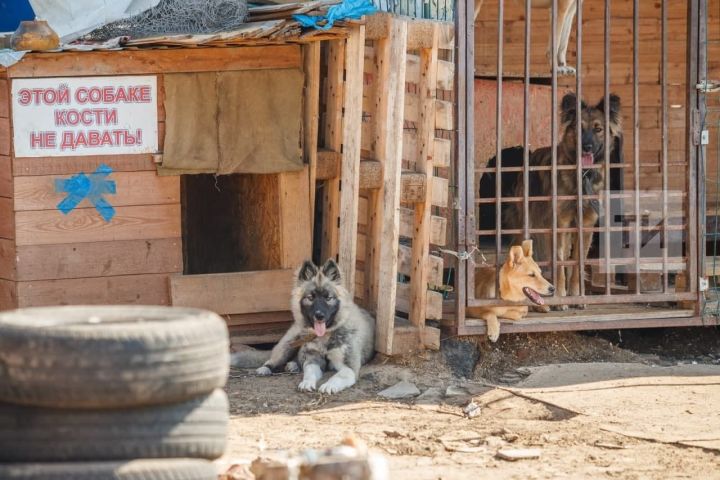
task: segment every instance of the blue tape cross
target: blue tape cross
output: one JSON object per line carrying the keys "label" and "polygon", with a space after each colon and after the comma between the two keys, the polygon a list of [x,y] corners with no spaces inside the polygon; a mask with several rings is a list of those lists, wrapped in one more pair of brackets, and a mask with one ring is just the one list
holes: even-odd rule
{"label": "blue tape cross", "polygon": [[116,182],[105,178],[113,172],[112,168],[102,163],[94,172],[88,175],[82,172],[65,180],[55,180],[55,189],[57,193],[68,193],[67,197],[56,206],[63,214],[67,214],[74,209],[86,198],[96,209],[105,221],[109,222],[115,214],[115,209],[102,196],[116,193]]}

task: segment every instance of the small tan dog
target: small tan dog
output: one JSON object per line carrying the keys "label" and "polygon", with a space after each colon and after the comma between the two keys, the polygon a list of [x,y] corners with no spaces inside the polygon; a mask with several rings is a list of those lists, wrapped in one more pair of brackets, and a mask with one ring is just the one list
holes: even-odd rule
{"label": "small tan dog", "polygon": [[[542,296],[552,296],[555,291],[555,287],[543,277],[540,269],[532,257],[532,240],[524,240],[521,246],[512,246],[506,260],[500,270],[499,286],[501,300],[519,302],[528,299],[536,305],[541,306],[545,304]],[[520,320],[528,314],[528,306],[519,305],[515,306],[502,306],[468,307],[467,316],[484,319],[487,323],[487,335],[492,342],[496,342],[499,336],[500,330],[499,318],[511,320]],[[475,298],[495,298],[495,275],[496,269],[492,267],[481,267],[475,271]]]}

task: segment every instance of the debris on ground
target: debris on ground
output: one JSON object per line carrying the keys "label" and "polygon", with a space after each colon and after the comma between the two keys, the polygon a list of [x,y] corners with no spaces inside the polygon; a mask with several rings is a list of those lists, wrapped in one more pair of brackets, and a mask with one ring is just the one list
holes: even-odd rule
{"label": "debris on ground", "polygon": [[480,405],[479,405],[473,401],[471,401],[468,405],[463,408],[463,412],[467,417],[471,419],[476,417],[480,415],[481,411],[481,409]]}
{"label": "debris on ground", "polygon": [[378,396],[389,399],[402,399],[415,397],[420,395],[420,391],[414,383],[403,380],[388,388],[378,393]]}
{"label": "debris on ground", "polygon": [[531,448],[529,449],[501,449],[497,451],[496,456],[501,459],[510,461],[514,461],[528,459],[535,459],[539,458],[541,454],[541,450],[536,448]]}
{"label": "debris on ground", "polygon": [[219,475],[219,480],[290,480],[305,479],[309,480],[330,479],[365,480],[386,480],[388,476],[388,464],[384,457],[378,454],[369,452],[365,444],[353,436],[347,436],[336,446],[324,449],[309,449],[294,453],[282,450],[274,451],[264,451],[249,464],[241,461],[229,462],[230,466],[221,469],[225,471]]}

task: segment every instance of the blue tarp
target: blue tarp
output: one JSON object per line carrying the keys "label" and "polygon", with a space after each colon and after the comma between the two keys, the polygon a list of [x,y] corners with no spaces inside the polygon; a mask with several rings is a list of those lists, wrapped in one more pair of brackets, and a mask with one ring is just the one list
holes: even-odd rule
{"label": "blue tarp", "polygon": [[35,15],[30,5],[28,0],[0,0],[0,32],[12,32],[16,30],[22,20],[33,20]]}
{"label": "blue tarp", "polygon": [[[376,13],[378,9],[368,0],[344,0],[339,4],[329,7],[327,15],[314,16],[302,15],[293,15],[293,18],[299,22],[303,27],[312,27],[321,30],[325,30],[330,29],[336,20],[353,19],[358,19],[365,15]],[[328,22],[323,25],[318,24],[323,22]]]}

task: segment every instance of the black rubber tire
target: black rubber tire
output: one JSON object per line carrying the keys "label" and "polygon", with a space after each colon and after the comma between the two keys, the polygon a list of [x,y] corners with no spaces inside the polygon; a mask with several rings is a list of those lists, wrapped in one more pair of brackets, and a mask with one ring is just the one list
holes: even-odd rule
{"label": "black rubber tire", "polygon": [[0,462],[63,462],[86,461],[126,460],[138,458],[192,458],[215,459],[222,455],[225,448],[229,418],[227,397],[223,390],[219,389],[210,394],[177,404],[117,410],[79,410],[57,409],[0,404]]}
{"label": "black rubber tire", "polygon": [[218,315],[204,310],[151,306],[70,306],[22,309],[0,314],[0,401],[17,404],[63,408],[121,408],[183,401],[224,386],[229,369],[229,344],[226,323]]}
{"label": "black rubber tire", "polygon": [[127,462],[69,463],[28,464],[12,464],[0,465],[0,479],[7,480],[217,480],[216,469],[212,463],[202,460],[180,459],[172,460],[136,460]]}

